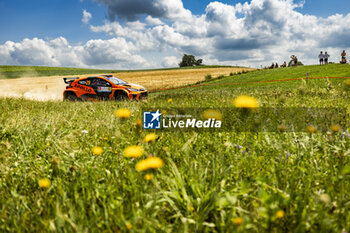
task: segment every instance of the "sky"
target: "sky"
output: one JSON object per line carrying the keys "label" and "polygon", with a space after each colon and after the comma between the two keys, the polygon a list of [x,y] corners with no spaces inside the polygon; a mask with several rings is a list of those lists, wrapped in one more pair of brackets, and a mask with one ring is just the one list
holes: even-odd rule
{"label": "sky", "polygon": [[0,0],[0,65],[30,65],[120,69],[137,69],[171,67],[177,67],[183,54],[191,54],[203,59],[203,64],[228,65],[235,65],[255,67],[267,66],[274,62],[281,64],[294,54],[305,64],[317,64],[319,51],[329,51],[331,62],[339,62],[341,51],[350,49],[350,0],[224,0],[220,1],[202,0],[30,0]]}

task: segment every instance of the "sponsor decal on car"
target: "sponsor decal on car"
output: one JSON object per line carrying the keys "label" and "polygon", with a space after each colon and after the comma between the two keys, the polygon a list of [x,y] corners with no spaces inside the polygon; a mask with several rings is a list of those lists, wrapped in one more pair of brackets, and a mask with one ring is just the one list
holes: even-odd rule
{"label": "sponsor decal on car", "polygon": [[90,93],[91,91],[92,93],[92,89],[89,87],[83,86],[79,84],[75,83],[74,84],[73,82],[72,87],[80,89]]}
{"label": "sponsor decal on car", "polygon": [[111,92],[112,90],[112,88],[110,87],[98,87],[97,90],[99,92]]}

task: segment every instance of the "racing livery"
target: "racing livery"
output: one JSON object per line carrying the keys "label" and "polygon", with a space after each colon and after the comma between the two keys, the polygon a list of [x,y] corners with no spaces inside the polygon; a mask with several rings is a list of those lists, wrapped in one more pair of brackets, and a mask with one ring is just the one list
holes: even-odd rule
{"label": "racing livery", "polygon": [[139,100],[143,98],[147,97],[148,93],[146,89],[142,86],[136,84],[132,84],[111,75],[100,75],[96,76],[81,78],[77,77],[73,78],[63,78],[65,83],[68,85],[63,93],[63,99],[71,101],[90,100]]}

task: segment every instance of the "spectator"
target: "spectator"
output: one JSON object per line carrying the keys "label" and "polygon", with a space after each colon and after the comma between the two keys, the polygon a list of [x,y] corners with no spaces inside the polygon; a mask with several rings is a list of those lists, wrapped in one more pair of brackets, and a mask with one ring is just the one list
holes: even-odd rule
{"label": "spectator", "polygon": [[298,64],[298,60],[296,56],[294,55],[291,56],[292,62],[292,66],[297,66]]}
{"label": "spectator", "polygon": [[290,61],[291,66],[297,66],[297,57],[294,55],[293,55],[289,58],[291,58],[291,63]]}
{"label": "spectator", "polygon": [[319,57],[320,66],[321,65],[322,65],[324,61],[324,55],[322,51],[321,51],[318,57]]}
{"label": "spectator", "polygon": [[347,63],[345,50],[344,49],[341,55],[341,59],[340,63],[342,64],[346,64]]}
{"label": "spectator", "polygon": [[324,62],[327,66],[328,62],[328,58],[331,56],[326,52],[325,51],[324,58]]}

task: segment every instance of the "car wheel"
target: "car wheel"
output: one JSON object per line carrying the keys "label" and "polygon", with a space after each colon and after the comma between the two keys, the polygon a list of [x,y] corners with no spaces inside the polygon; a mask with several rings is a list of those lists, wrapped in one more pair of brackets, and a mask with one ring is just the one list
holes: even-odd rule
{"label": "car wheel", "polygon": [[114,96],[114,99],[118,101],[124,101],[129,99],[128,94],[123,91],[118,91],[120,92],[116,92]]}
{"label": "car wheel", "polygon": [[73,93],[67,93],[65,96],[64,100],[69,101],[74,101],[72,102],[79,101],[81,100]]}

